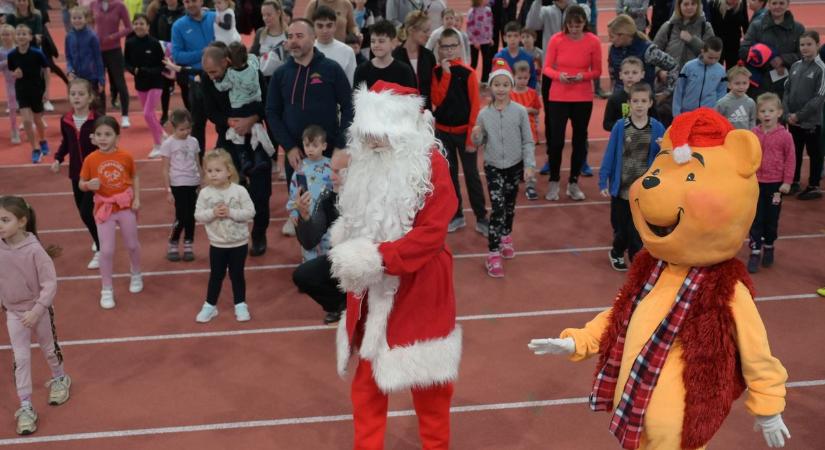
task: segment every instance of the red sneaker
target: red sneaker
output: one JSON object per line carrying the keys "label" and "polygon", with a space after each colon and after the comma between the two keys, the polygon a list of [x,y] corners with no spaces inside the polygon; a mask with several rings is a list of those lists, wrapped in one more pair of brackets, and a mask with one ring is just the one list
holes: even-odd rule
{"label": "red sneaker", "polygon": [[487,270],[488,275],[495,278],[499,278],[504,276],[503,264],[501,254],[498,252],[490,252],[487,257],[485,265]]}

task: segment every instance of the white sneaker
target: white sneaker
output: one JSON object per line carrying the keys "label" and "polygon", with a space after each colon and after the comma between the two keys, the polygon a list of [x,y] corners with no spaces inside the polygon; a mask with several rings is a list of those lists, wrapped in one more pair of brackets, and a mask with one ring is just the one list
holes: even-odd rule
{"label": "white sneaker", "polygon": [[572,200],[577,201],[581,201],[586,199],[585,195],[578,186],[578,183],[569,183],[567,187],[567,194]]}
{"label": "white sneaker", "polygon": [[161,156],[160,147],[159,145],[154,145],[151,151],[148,156],[149,159],[153,159],[158,158]]}
{"label": "white sneaker", "polygon": [[218,315],[218,311],[216,307],[209,304],[205,302],[202,308],[196,317],[196,322],[201,323],[206,323],[210,321]]}
{"label": "white sneaker", "polygon": [[136,274],[132,274],[130,278],[129,292],[134,294],[139,293],[143,290],[143,285],[142,274],[138,273]]}
{"label": "white sneaker", "polygon": [[94,242],[92,242],[91,247],[91,251],[94,252],[98,252],[99,250],[97,246]]}
{"label": "white sneaker", "polygon": [[107,289],[105,288],[101,290],[100,305],[103,309],[111,309],[115,307],[115,302],[112,288]]}
{"label": "white sneaker", "polygon": [[560,183],[557,181],[550,181],[547,194],[545,195],[545,199],[549,201],[555,201],[559,200]]}
{"label": "white sneaker", "polygon": [[99,269],[99,252],[94,252],[93,257],[89,262],[87,266],[87,269],[92,270]]}
{"label": "white sneaker", "polygon": [[45,111],[50,112],[52,112],[56,109],[50,100],[47,100],[43,102],[43,107]]}
{"label": "white sneaker", "polygon": [[123,116],[121,120],[121,128],[130,128],[131,125],[128,116]]}
{"label": "white sneaker", "polygon": [[19,132],[16,130],[12,130],[11,135],[11,144],[20,144],[21,142],[21,138]]}
{"label": "white sneaker", "polygon": [[288,217],[282,229],[282,234],[288,236],[295,236],[296,234],[295,228],[293,223],[292,222]]}
{"label": "white sneaker", "polygon": [[251,318],[246,302],[242,302],[235,305],[235,314],[237,322],[242,322],[249,321]]}

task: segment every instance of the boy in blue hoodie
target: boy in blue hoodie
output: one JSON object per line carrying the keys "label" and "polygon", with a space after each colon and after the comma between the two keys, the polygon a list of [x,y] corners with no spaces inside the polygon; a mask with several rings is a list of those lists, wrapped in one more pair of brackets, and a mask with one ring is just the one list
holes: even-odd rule
{"label": "boy in blue hoodie", "polygon": [[628,197],[629,186],[647,171],[659,151],[659,140],[664,134],[665,130],[663,124],[649,116],[649,110],[653,104],[653,90],[647,83],[641,82],[633,85],[629,93],[630,116],[616,122],[612,129],[599,174],[599,187],[602,196],[611,198],[610,218],[613,231],[613,241],[612,248],[609,252],[609,260],[614,270],[626,271],[628,267],[623,256],[626,250],[630,261],[642,247],[642,242],[633,222]]}
{"label": "boy in blue hoodie", "polygon": [[[71,31],[65,37],[65,47],[68,77],[71,79],[76,78],[84,79],[90,82],[97,98],[101,98],[105,83],[104,68],[99,40],[95,32],[86,25],[90,14],[89,9],[83,6],[76,6],[70,10]],[[97,103],[95,110],[101,113],[105,113],[105,104]]]}
{"label": "boy in blue hoodie", "polygon": [[689,112],[701,107],[714,108],[717,101],[726,95],[727,80],[724,67],[719,63],[723,46],[722,39],[713,36],[706,39],[700,54],[697,58],[686,63],[682,69],[676,83],[673,98],[673,106],[672,113],[674,118],[683,112]]}

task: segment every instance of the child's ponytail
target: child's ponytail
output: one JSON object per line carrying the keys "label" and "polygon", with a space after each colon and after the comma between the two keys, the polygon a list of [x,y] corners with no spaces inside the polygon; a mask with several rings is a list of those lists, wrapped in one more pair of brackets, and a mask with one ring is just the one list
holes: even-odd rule
{"label": "child's ponytail", "polygon": [[[39,240],[36,227],[36,215],[33,209],[22,197],[14,196],[4,196],[0,198],[0,209],[4,209],[10,212],[18,219],[26,218],[26,231],[33,234]],[[63,249],[56,245],[49,245],[44,247],[48,255],[53,258],[59,256]]]}

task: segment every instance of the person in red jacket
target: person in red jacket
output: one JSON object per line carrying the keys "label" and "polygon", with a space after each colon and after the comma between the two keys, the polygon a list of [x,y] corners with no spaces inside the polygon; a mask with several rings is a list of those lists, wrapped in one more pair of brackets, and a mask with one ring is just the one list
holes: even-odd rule
{"label": "person in red jacket", "polygon": [[378,80],[369,91],[361,87],[354,95],[355,117],[349,130],[351,137],[347,151],[352,159],[338,199],[340,216],[330,231],[333,247],[329,254],[333,275],[347,293],[347,310],[339,324],[337,338],[338,373],[345,374],[351,356],[356,355],[358,360],[351,393],[354,415],[355,449],[383,449],[389,392],[411,390],[420,428],[422,447],[431,450],[449,448],[449,409],[461,354],[461,329],[455,323],[456,308],[453,284],[452,254],[446,244],[447,227],[458,205],[446,160],[434,135],[429,113],[422,113],[424,102],[415,89]]}

